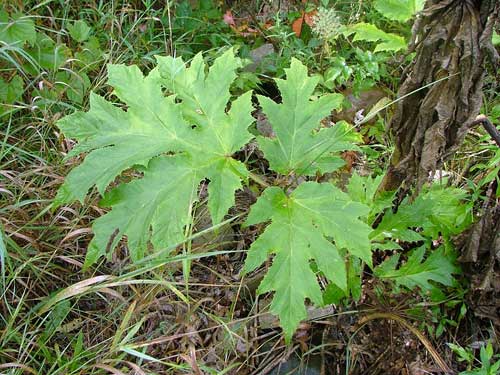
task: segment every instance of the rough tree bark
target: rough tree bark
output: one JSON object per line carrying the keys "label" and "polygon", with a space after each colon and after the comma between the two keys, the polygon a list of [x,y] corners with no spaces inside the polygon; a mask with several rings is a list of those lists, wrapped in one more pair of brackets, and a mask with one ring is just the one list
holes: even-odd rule
{"label": "rough tree bark", "polygon": [[398,92],[399,101],[389,127],[395,141],[395,148],[388,171],[379,188],[379,192],[398,189],[403,183],[407,186],[415,184],[418,191],[440,164],[455,152],[479,113],[481,105],[483,80],[485,73],[485,62],[489,56],[495,64],[499,57],[491,43],[493,27],[498,19],[500,8],[500,0],[427,0],[426,6],[422,13],[418,16],[413,28],[409,51],[416,51],[416,57],[403,75],[402,84]]}

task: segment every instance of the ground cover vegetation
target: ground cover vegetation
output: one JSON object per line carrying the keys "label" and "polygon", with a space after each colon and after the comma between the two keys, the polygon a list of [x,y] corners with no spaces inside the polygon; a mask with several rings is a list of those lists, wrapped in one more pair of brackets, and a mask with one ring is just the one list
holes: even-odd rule
{"label": "ground cover vegetation", "polygon": [[498,5],[493,1],[474,2],[403,0],[343,1],[45,1],[4,1],[0,16],[0,233],[1,292],[0,309],[0,374],[414,374],[433,373],[498,374],[500,210],[500,95],[497,87]]}

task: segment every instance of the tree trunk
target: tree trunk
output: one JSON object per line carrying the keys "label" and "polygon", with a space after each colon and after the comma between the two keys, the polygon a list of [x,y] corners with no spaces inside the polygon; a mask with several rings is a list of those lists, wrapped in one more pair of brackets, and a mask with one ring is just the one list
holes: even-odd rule
{"label": "tree trunk", "polygon": [[418,191],[445,159],[452,155],[460,144],[479,113],[482,100],[482,90],[486,59],[489,55],[496,64],[498,56],[491,43],[493,27],[498,19],[500,4],[499,0],[428,0],[422,13],[418,16],[413,28],[409,51],[416,51],[416,57],[403,75],[402,84],[398,92],[399,101],[389,127],[395,141],[395,148],[388,171],[379,188],[379,192],[398,189],[403,183],[407,186],[416,184]]}

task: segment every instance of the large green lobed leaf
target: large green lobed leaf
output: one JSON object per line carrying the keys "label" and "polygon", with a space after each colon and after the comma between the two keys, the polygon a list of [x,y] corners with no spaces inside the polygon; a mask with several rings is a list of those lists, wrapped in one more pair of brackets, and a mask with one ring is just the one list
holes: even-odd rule
{"label": "large green lobed leaf", "polygon": [[[229,110],[225,110],[230,100],[229,88],[236,76],[235,71],[242,65],[231,49],[215,61],[207,74],[201,54],[196,56],[188,68],[181,60],[170,57],[158,57],[158,66],[145,77],[137,66],[108,65],[108,83],[114,88],[113,94],[124,103],[126,107],[120,107],[95,94],[91,94],[90,111],[75,113],[60,120],[58,125],[65,135],[78,141],[69,156],[87,153],[84,161],[70,172],[60,189],[54,202],[56,206],[77,200],[82,201],[94,185],[104,197],[100,205],[113,209],[93,223],[94,238],[89,246],[85,267],[94,263],[100,256],[111,253],[121,238],[126,234],[132,260],[143,258],[150,241],[156,249],[173,246],[183,240],[185,225],[190,223],[191,206],[197,199],[198,184],[205,179],[210,179],[208,204],[213,224],[219,223],[234,203],[234,191],[240,188],[248,173],[244,165],[231,157],[253,137],[246,129],[253,122],[250,92],[233,101]],[[144,177],[107,191],[110,184],[125,171],[138,166],[145,167]],[[164,89],[171,94],[165,97]]]}
{"label": "large green lobed leaf", "polygon": [[271,221],[261,236],[251,245],[245,265],[244,271],[249,272],[261,265],[271,253],[275,254],[273,263],[259,287],[258,293],[275,292],[271,306],[271,311],[279,316],[286,338],[288,342],[300,321],[307,317],[304,302],[306,297],[318,305],[322,304],[322,295],[315,272],[311,269],[310,261],[315,260],[318,268],[326,278],[343,290],[347,289],[346,268],[344,257],[340,254],[339,249],[346,249],[352,254],[372,265],[370,244],[368,238],[371,228],[358,218],[367,214],[369,210],[367,206],[353,201],[347,195],[331,184],[325,183],[306,182],[301,184],[289,197],[278,187],[269,187],[252,207],[246,224],[250,225],[262,222]]}
{"label": "large green lobed leaf", "polygon": [[259,145],[270,164],[271,169],[282,174],[313,175],[318,171],[322,173],[331,172],[339,167],[338,151],[356,148],[354,144],[359,140],[359,135],[353,131],[351,127],[345,123],[339,123],[330,127],[322,127],[320,121],[330,115],[332,110],[340,108],[344,97],[340,94],[327,94],[314,101],[310,99],[320,77],[309,77],[305,66],[296,59],[292,59],[291,66],[286,72],[286,80],[276,79],[277,84],[282,96],[282,103],[277,103],[266,97],[258,95],[258,99],[263,111],[267,116],[276,136],[272,138],[261,137],[257,138]]}

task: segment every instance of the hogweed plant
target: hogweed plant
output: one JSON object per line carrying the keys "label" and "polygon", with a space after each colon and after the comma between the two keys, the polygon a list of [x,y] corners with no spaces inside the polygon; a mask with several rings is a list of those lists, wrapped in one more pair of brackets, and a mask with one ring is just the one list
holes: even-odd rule
{"label": "hogweed plant", "polygon": [[[94,186],[103,197],[99,205],[111,210],[93,222],[94,237],[88,246],[84,268],[90,267],[102,256],[110,257],[120,241],[126,237],[130,259],[135,262],[181,244],[190,233],[186,230],[193,222],[193,206],[199,199],[199,184],[208,181],[208,208],[213,226],[222,222],[235,202],[235,194],[252,176],[247,166],[234,155],[254,138],[247,128],[254,122],[251,91],[232,99],[229,89],[242,63],[230,49],[207,67],[200,53],[187,65],[179,58],[157,56],[157,66],[145,76],[137,66],[108,65],[108,84],[113,87],[113,94],[123,104],[113,103],[94,93],[90,97],[90,109],[86,112],[77,112],[61,119],[57,124],[66,137],[75,139],[77,143],[68,156],[86,154],[84,161],[68,174],[55,199],[55,207],[78,200],[82,202]],[[380,229],[373,231],[371,225],[378,213],[390,206],[390,200],[375,198],[377,179],[354,175],[345,192],[330,182],[316,182],[316,176],[335,171],[342,166],[341,151],[355,149],[360,137],[348,123],[341,122],[329,127],[320,122],[341,106],[343,98],[339,93],[313,97],[318,78],[308,76],[307,69],[300,61],[293,59],[284,79],[275,80],[283,98],[281,104],[261,95],[257,98],[273,129],[273,137],[257,136],[257,142],[272,171],[285,177],[286,183],[266,187],[250,210],[244,226],[268,224],[250,247],[243,272],[248,273],[258,269],[271,255],[274,259],[258,289],[258,293],[274,293],[270,309],[279,316],[286,340],[290,340],[300,321],[306,318],[306,299],[317,305],[330,303],[321,284],[348,298],[359,282],[363,263],[372,268],[372,251],[378,248],[397,249],[399,236],[429,244],[442,216],[453,233],[457,226],[450,216],[455,214],[462,196],[457,191],[451,204],[438,200],[435,192],[407,205],[402,218],[392,213],[381,224]],[[381,278],[394,279],[402,286],[430,286],[429,280],[451,285],[455,269],[448,258],[424,261],[424,250],[418,250],[413,265],[398,269],[398,259],[376,271]],[[115,183],[117,177],[130,170],[138,171],[130,182]],[[417,233],[415,217],[427,226],[424,232]]]}
{"label": "hogweed plant", "polygon": [[323,41],[327,54],[331,53],[330,52],[329,42],[333,41],[336,37],[340,35],[344,27],[341,23],[340,19],[333,8],[328,8],[320,7],[317,12],[313,19],[312,31],[317,35],[319,39]]}
{"label": "hogweed plant", "polygon": [[335,38],[340,33],[342,25],[340,19],[333,8],[327,9],[329,8],[319,7],[317,13],[313,18],[312,31],[318,35],[322,39],[327,40]]}

